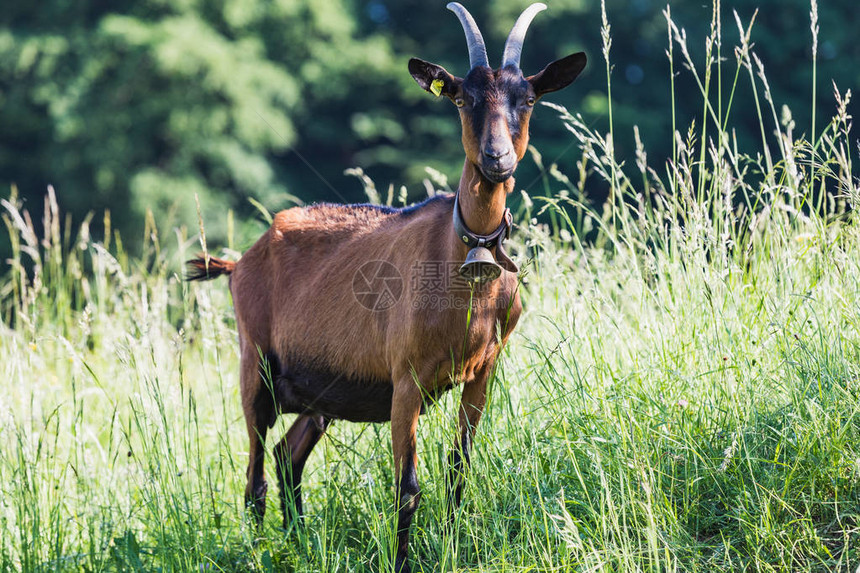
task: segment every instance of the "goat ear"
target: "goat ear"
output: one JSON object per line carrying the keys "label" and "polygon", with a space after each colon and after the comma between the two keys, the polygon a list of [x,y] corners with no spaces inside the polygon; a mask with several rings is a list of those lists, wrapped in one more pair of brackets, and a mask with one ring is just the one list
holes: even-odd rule
{"label": "goat ear", "polygon": [[[449,73],[441,66],[415,58],[411,58],[408,64],[409,72],[421,88],[435,95],[445,95],[450,98],[456,93],[459,83],[462,81]],[[433,84],[435,80],[436,86],[435,91]]]}
{"label": "goat ear", "polygon": [[551,92],[559,90],[567,86],[574,81],[584,68],[587,62],[586,53],[580,52],[555,61],[551,63],[538,73],[526,79],[532,84],[534,91],[538,97]]}

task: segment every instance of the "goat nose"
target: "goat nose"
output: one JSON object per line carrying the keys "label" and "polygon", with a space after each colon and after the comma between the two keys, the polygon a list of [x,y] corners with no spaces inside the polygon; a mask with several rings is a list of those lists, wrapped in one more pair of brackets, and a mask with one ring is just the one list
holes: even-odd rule
{"label": "goat nose", "polygon": [[491,159],[496,160],[500,159],[511,153],[512,149],[505,147],[507,148],[485,148],[483,152],[485,156]]}

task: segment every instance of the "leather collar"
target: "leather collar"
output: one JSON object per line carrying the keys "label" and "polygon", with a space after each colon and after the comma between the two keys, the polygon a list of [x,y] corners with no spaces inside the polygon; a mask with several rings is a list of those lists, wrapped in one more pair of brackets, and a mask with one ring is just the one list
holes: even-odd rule
{"label": "leather collar", "polygon": [[472,232],[466,225],[459,208],[459,192],[456,192],[453,213],[453,224],[455,233],[460,241],[469,248],[483,247],[489,249],[496,247],[496,259],[503,268],[511,272],[518,273],[518,266],[512,261],[503,248],[503,242],[509,238],[512,224],[512,216],[509,208],[505,209],[501,223],[491,234],[483,235]]}

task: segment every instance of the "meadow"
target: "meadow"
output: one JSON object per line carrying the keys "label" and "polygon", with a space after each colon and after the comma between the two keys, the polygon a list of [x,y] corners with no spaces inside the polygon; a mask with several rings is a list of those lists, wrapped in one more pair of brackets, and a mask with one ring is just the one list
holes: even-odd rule
{"label": "meadow", "polygon": [[[860,233],[855,208],[860,197],[853,161],[857,148],[846,110],[851,92],[810,95],[834,98],[834,117],[801,127],[771,95],[764,70],[749,43],[748,23],[738,22],[738,46],[733,52],[722,46],[721,27],[715,19],[704,64],[691,62],[683,33],[668,22],[671,64],[696,76],[702,91],[702,118],[696,123],[678,117],[673,156],[666,165],[649,165],[645,148],[626,167],[615,157],[612,134],[595,133],[581,117],[555,105],[537,111],[557,115],[583,153],[577,166],[557,167],[532,148],[529,159],[544,169],[543,192],[522,193],[513,248],[523,270],[524,314],[503,355],[478,435],[463,505],[451,530],[444,530],[446,453],[454,440],[456,389],[420,419],[418,471],[424,494],[413,527],[413,567],[425,571],[856,571],[860,563]],[[13,251],[0,290],[0,571],[379,571],[391,566],[394,508],[389,430],[386,425],[335,423],[311,456],[304,476],[305,527],[282,530],[273,485],[264,530],[256,532],[242,506],[248,448],[238,392],[238,349],[227,282],[184,283],[182,262],[204,247],[196,231],[164,229],[148,217],[143,254],[130,256],[115,233],[95,241],[87,224],[70,226],[50,190],[42,213],[25,211],[13,190],[1,208]],[[762,141],[741,150],[731,131],[732,96],[741,81],[753,86]],[[588,176],[603,179],[612,189],[607,203],[594,207],[588,196]],[[610,29],[604,21],[604,58],[609,82]],[[44,233],[34,231],[34,217],[44,219]]]}

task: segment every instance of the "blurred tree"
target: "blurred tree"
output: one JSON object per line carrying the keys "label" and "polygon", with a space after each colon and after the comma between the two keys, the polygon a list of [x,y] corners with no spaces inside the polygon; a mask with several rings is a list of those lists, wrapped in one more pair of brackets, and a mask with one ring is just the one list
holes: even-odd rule
{"label": "blurred tree", "polygon": [[117,226],[126,231],[139,229],[145,209],[185,224],[196,221],[195,194],[199,199],[209,233],[223,239],[226,222],[224,207],[243,207],[250,196],[272,205],[289,203],[289,178],[279,169],[277,159],[297,141],[297,126],[314,125],[311,131],[333,142],[349,138],[341,117],[325,114],[327,102],[348,100],[352,89],[383,85],[391,54],[383,40],[356,41],[352,14],[341,2],[281,1],[154,2],[117,4],[55,2],[42,11],[19,5],[2,17],[9,24],[0,35],[0,93],[4,104],[0,113],[0,175],[4,184],[17,182],[26,196],[38,198],[48,183],[56,184],[63,206],[78,214],[111,207]]}

